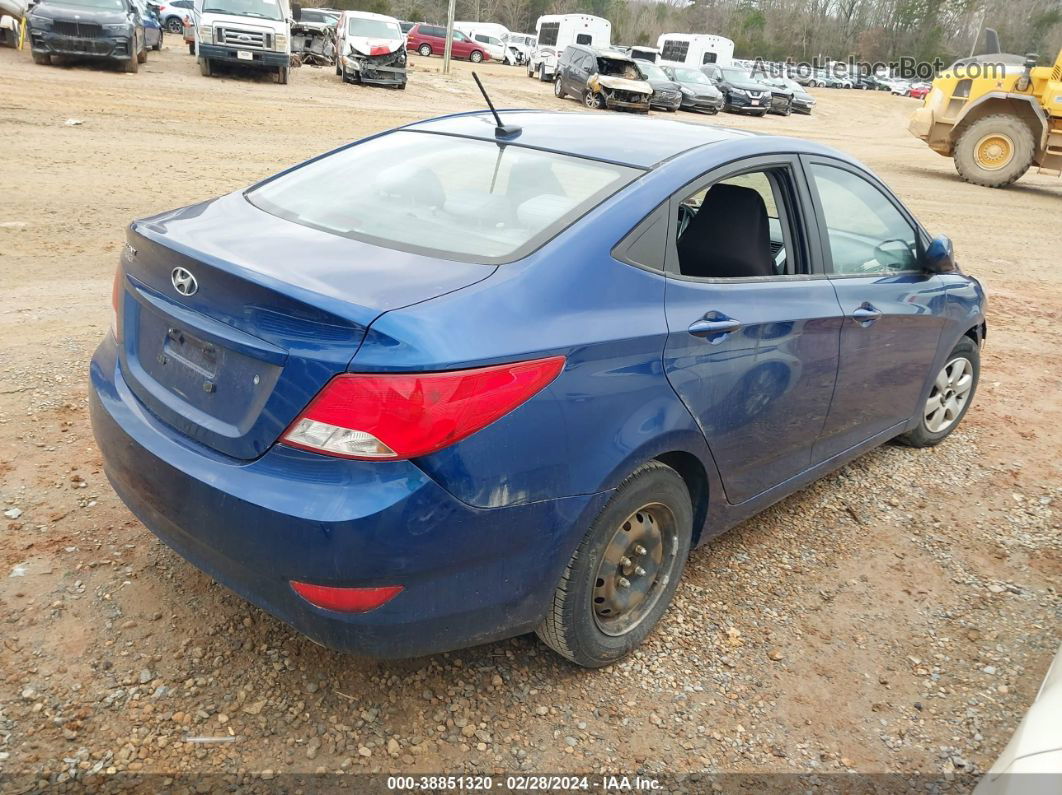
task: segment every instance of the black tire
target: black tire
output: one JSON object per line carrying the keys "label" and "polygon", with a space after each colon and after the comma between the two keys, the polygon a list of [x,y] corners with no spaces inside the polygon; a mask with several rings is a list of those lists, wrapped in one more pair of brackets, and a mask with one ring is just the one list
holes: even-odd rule
{"label": "black tire", "polygon": [[483,53],[477,50],[475,50],[470,53],[469,58],[470,62],[477,64],[481,63],[483,59]]}
{"label": "black tire", "polygon": [[[1015,116],[1004,114],[995,114],[974,122],[961,133],[954,151],[955,168],[964,181],[987,187],[1002,188],[1010,185],[1026,173],[1032,164],[1036,149],[1033,133],[1025,122]],[[985,167],[978,157],[978,146],[990,136],[996,136],[1010,141],[1011,153],[1010,159],[993,168]]]}
{"label": "black tire", "polygon": [[211,77],[213,74],[212,63],[210,59],[202,56],[199,60],[200,71],[202,76]]}
{"label": "black tire", "polygon": [[167,19],[165,26],[168,31],[174,34],[179,34],[183,33],[183,21],[178,17],[172,16]]}
{"label": "black tire", "polygon": [[146,63],[148,55],[148,51],[146,47],[139,52],[138,52],[136,57],[137,61],[141,64]]}
{"label": "black tire", "polygon": [[432,53],[432,49],[430,45],[424,42],[418,49],[419,54],[424,57],[429,57]]}
{"label": "black tire", "polygon": [[544,64],[540,63],[538,70],[538,79],[542,82],[548,82],[551,80],[546,76]]}
{"label": "black tire", "polygon": [[161,51],[163,43],[163,34],[160,29],[160,35],[157,44],[151,48],[156,51]]}
{"label": "black tire", "polygon": [[139,54],[134,54],[124,62],[123,67],[124,72],[133,74],[138,73],[140,61]]}
{"label": "black tire", "polygon": [[289,80],[289,75],[290,67],[278,67],[276,75],[276,82],[281,85],[286,85]]}
{"label": "black tire", "polygon": [[[897,437],[897,441],[908,446],[919,448],[934,446],[949,436],[959,425],[972,404],[975,397],[980,375],[980,351],[976,343],[970,337],[964,336],[945,361],[945,370],[954,361],[964,359],[968,362],[972,371],[972,382],[960,412],[945,428],[934,432],[927,425],[926,404],[921,405],[918,412],[919,422],[915,428]],[[939,390],[935,380],[926,401],[931,400]]]}
{"label": "black tire", "polygon": [[604,98],[598,93],[588,89],[584,93],[583,98],[583,102],[586,107],[592,110],[599,110],[607,108]]}
{"label": "black tire", "polygon": [[397,85],[397,89],[400,90],[405,90],[407,85],[407,81],[403,81]]}
{"label": "black tire", "polygon": [[[676,471],[656,460],[639,468],[622,483],[593,523],[569,562],[559,582],[549,609],[536,633],[543,642],[564,657],[579,665],[592,668],[607,665],[620,660],[643,642],[670,604],[687,559],[692,535],[692,505],[687,487]],[[630,531],[631,520],[651,505],[665,507],[674,523],[674,533],[668,544],[669,566],[655,574],[649,593],[653,593],[653,600],[637,623],[621,634],[603,632],[595,602],[595,591],[603,582],[598,576],[604,553],[615,535],[623,530]]]}
{"label": "black tire", "polygon": [[40,65],[51,65],[52,59],[50,54],[33,52],[32,57],[35,64]]}
{"label": "black tire", "polygon": [[565,99],[566,93],[562,86],[562,81],[558,78],[554,83],[554,92],[555,96],[559,99]]}

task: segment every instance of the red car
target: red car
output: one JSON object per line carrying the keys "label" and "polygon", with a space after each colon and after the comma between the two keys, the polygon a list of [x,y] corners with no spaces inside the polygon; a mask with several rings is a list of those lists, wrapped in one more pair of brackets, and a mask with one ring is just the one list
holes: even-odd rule
{"label": "red car", "polygon": [[931,89],[927,87],[919,87],[917,88],[912,88],[909,93],[909,96],[916,99],[923,100],[927,95]]}
{"label": "red car", "polygon": [[[407,50],[417,51],[421,56],[429,56],[433,54],[443,55],[445,47],[446,27],[417,22],[409,31],[407,35]],[[454,29],[451,53],[452,57],[457,58],[467,59],[474,63],[478,63],[490,60],[488,53],[483,50],[481,45],[458,31]]]}

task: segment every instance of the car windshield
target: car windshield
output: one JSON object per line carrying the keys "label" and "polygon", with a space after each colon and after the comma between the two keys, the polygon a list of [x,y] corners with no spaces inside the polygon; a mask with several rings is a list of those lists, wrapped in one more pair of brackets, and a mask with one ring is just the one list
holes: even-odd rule
{"label": "car windshield", "polygon": [[247,199],[260,209],[302,225],[388,247],[468,261],[499,262],[520,258],[642,173],[634,168],[489,141],[412,131],[398,131],[355,145],[277,177],[246,193]]}
{"label": "car windshield", "polygon": [[749,78],[744,72],[736,69],[729,69],[723,68],[721,72],[724,79],[730,82],[748,82]]}
{"label": "car windshield", "polygon": [[348,35],[356,37],[379,38],[395,39],[403,37],[400,28],[396,23],[380,20],[354,17],[349,20],[348,29]]}
{"label": "car windshield", "polygon": [[62,0],[62,5],[108,10],[125,10],[126,6],[123,0]]}
{"label": "car windshield", "polygon": [[275,20],[283,19],[277,0],[207,0],[203,9],[203,13],[219,13],[240,16],[247,16]]}
{"label": "car windshield", "polygon": [[598,57],[597,60],[599,74],[605,76],[611,76],[634,80],[638,80],[642,79],[637,66],[631,61],[619,58],[603,57]]}
{"label": "car windshield", "polygon": [[646,79],[665,81],[669,79],[662,69],[657,65],[647,62],[639,62],[638,67]]}
{"label": "car windshield", "polygon": [[704,73],[698,70],[682,68],[676,68],[674,71],[677,81],[684,83],[696,83],[707,84],[711,82]]}

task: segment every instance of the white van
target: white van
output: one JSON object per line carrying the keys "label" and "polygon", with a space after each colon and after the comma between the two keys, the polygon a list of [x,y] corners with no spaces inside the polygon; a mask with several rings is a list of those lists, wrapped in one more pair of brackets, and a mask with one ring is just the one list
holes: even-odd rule
{"label": "white van", "polygon": [[705,64],[715,64],[722,67],[729,66],[733,59],[734,41],[721,36],[700,34],[664,33],[658,38],[657,47],[661,52],[657,62],[663,65],[692,67],[698,69]]}
{"label": "white van", "polygon": [[348,10],[342,12],[336,27],[336,72],[344,82],[352,82],[391,86],[405,90],[407,79],[407,64],[406,39],[396,18],[374,13]]}
{"label": "white van", "polygon": [[516,33],[511,32],[506,36],[505,41],[508,47],[513,50],[519,64],[528,63],[537,43],[537,40],[534,34]]}
{"label": "white van", "polygon": [[490,60],[498,63],[515,64],[517,60],[515,53],[511,52],[505,42],[505,38],[509,32],[505,26],[498,23],[481,23],[466,21],[454,22],[454,28],[473,40],[481,44],[489,56]]}
{"label": "white van", "polygon": [[551,81],[555,79],[559,57],[567,46],[575,44],[587,45],[597,48],[609,48],[611,41],[611,23],[606,19],[586,14],[567,14],[563,15],[547,15],[539,18],[536,25],[537,45],[528,61],[527,72],[529,77],[537,76],[541,81]]}
{"label": "white van", "polygon": [[[287,0],[208,0],[204,11],[204,0],[194,0],[196,55],[203,76],[212,76],[214,63],[223,62],[234,67],[274,71],[278,83],[284,84],[288,82],[290,62],[290,28],[293,21],[292,8]],[[296,13],[301,13],[297,6]]]}

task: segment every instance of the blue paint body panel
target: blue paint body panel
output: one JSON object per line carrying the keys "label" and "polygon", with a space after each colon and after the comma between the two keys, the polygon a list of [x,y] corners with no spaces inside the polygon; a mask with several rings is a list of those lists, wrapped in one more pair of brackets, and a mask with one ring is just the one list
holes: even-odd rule
{"label": "blue paint body panel", "polygon": [[[834,279],[815,272],[804,279],[708,284],[620,261],[616,246],[646,217],[701,174],[768,153],[830,157],[860,169],[849,158],[813,143],[619,115],[507,113],[523,130],[513,143],[637,165],[646,172],[525,258],[498,267],[397,251],[310,229],[259,211],[238,193],[133,223],[120,265],[119,335],[103,341],[91,364],[91,415],[107,474],[124,503],[161,539],[224,584],[324,645],[380,656],[409,656],[470,645],[529,631],[541,621],[569,557],[618,484],[642,463],[678,453],[699,464],[708,496],[694,533],[706,540],[908,427],[943,359],[964,333],[984,334],[984,295],[975,280],[960,274]],[[455,445],[411,461],[351,461],[288,448],[277,441],[314,395],[337,373],[441,371],[558,355],[567,361],[556,381],[505,416]],[[289,580],[348,587],[403,585],[400,595],[375,611],[351,616],[314,607],[290,590]],[[426,134],[494,137],[484,114],[467,114],[410,125]],[[711,340],[689,334],[688,326],[711,310],[742,319],[742,331]],[[885,312],[870,334],[851,317],[852,310],[871,300]],[[179,296],[171,280],[173,268],[185,268],[196,276],[198,291]],[[818,219],[804,218],[814,242]]]}

